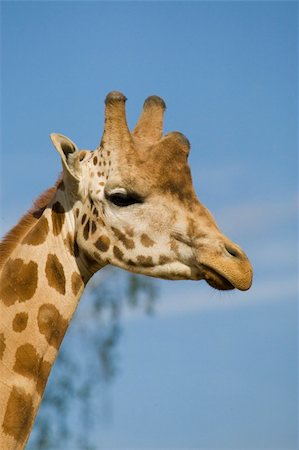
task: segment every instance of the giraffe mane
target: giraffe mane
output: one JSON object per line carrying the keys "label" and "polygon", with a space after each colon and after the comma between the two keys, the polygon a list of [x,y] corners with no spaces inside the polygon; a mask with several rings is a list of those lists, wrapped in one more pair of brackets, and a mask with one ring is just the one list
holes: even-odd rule
{"label": "giraffe mane", "polygon": [[0,241],[0,270],[3,268],[4,264],[13,251],[29,229],[36,223],[51,200],[53,199],[62,180],[62,175],[60,175],[54,186],[48,189],[41,194],[34,202],[32,207],[23,215],[19,221]]}

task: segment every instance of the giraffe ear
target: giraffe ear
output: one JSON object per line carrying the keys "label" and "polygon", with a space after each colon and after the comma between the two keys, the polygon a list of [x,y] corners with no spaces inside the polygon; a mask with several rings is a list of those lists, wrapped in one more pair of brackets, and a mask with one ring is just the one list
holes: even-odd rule
{"label": "giraffe ear", "polygon": [[53,133],[50,136],[51,140],[61,157],[63,167],[64,177],[68,183],[74,184],[78,185],[80,177],[80,168],[78,156],[79,151],[75,143],[67,137],[61,134]]}

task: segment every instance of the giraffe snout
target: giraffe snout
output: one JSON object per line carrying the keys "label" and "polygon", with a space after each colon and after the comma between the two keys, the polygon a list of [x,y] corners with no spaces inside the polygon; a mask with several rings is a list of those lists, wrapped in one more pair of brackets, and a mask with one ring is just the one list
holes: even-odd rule
{"label": "giraffe snout", "polygon": [[[237,245],[221,234],[217,239],[212,240],[213,244],[204,248],[201,248],[199,255],[200,264],[205,268],[206,280],[210,283],[211,276],[215,277],[219,276],[233,287],[243,291],[247,290],[251,287],[253,275],[253,272],[251,264],[245,252]],[[213,286],[222,289],[228,289],[229,285],[224,282],[223,287],[221,285],[217,286],[217,281]]]}

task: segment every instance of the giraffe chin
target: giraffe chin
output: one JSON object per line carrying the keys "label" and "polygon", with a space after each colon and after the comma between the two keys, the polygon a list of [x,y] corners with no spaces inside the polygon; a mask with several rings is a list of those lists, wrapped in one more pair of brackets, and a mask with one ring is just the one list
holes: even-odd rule
{"label": "giraffe chin", "polygon": [[209,285],[215,289],[220,290],[231,290],[235,289],[235,286],[228,280],[223,276],[214,270],[209,267],[205,266],[203,266],[204,275],[204,279]]}

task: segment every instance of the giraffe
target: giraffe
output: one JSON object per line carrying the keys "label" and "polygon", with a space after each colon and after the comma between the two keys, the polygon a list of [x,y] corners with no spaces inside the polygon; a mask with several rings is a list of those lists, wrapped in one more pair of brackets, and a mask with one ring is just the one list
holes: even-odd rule
{"label": "giraffe", "polygon": [[222,290],[234,289],[248,290],[252,282],[252,269],[249,261],[242,249],[222,234],[210,212],[198,200],[194,190],[187,160],[190,148],[188,139],[178,131],[163,135],[163,118],[166,105],[160,97],[154,96],[147,98],[137,124],[132,132],[128,130],[125,108],[126,97],[120,92],[111,92],[106,96],[104,130],[100,144],[94,151],[78,149],[75,143],[61,134],[51,134],[52,141],[61,158],[63,171],[55,186],[42,195],[33,207],[7,235],[0,246],[0,449],[21,449],[25,447],[38,410],[49,374],[54,363],[61,343],[85,286],[94,273],[109,264],[137,273],[167,279],[206,280],[212,287]]}

